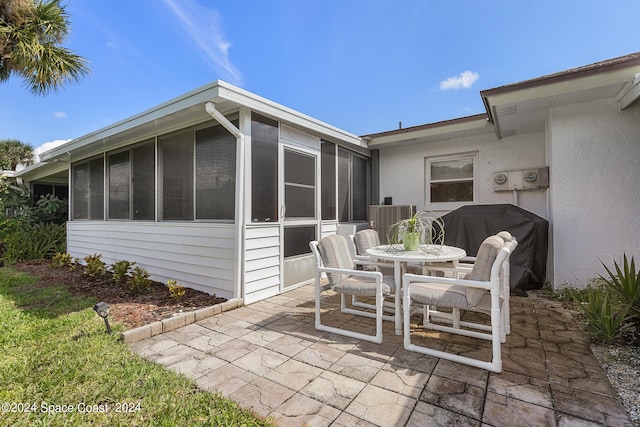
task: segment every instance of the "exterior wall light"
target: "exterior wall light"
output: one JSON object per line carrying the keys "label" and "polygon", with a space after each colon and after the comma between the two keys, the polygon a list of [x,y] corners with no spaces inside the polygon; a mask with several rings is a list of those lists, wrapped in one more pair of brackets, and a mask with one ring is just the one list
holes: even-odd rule
{"label": "exterior wall light", "polygon": [[95,305],[94,305],[93,309],[97,314],[100,317],[104,319],[105,324],[107,331],[108,334],[111,334],[111,330],[110,325],[108,321],[109,310],[110,304],[109,304],[105,302],[100,302]]}

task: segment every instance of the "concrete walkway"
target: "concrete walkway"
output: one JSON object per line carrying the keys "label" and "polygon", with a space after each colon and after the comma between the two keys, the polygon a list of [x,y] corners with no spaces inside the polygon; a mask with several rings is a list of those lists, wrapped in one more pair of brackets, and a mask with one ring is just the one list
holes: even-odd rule
{"label": "concrete walkway", "polygon": [[[536,297],[513,297],[511,307],[512,332],[503,346],[503,373],[497,374],[403,350],[402,336],[394,336],[392,323],[385,322],[384,344],[378,345],[318,331],[313,326],[313,287],[308,285],[258,303],[217,314],[180,328],[131,343],[132,350],[194,380],[201,388],[222,394],[263,417],[269,417],[282,426],[476,426],[633,426],[574,319],[559,303]],[[432,344],[462,353],[489,354],[489,342],[445,334],[425,334]],[[373,319],[337,314],[331,322],[346,323],[357,330],[368,331]],[[328,297],[326,302],[338,304],[337,297]]]}

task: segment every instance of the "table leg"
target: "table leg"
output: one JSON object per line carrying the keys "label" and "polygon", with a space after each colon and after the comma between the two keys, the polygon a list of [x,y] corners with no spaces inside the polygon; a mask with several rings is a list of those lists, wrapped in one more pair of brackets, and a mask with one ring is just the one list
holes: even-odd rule
{"label": "table leg", "polygon": [[402,307],[401,303],[402,287],[402,262],[394,260],[394,278],[396,286],[395,295],[395,335],[402,335],[402,312],[401,314]]}

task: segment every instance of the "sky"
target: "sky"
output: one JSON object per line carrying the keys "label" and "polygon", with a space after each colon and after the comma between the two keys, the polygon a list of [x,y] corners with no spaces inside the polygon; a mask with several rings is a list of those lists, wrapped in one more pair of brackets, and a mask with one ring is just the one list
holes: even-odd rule
{"label": "sky", "polygon": [[39,152],[112,124],[219,79],[355,134],[364,135],[407,127],[485,113],[479,91],[489,89],[640,51],[640,10],[636,0],[538,0],[534,1],[492,0],[209,0],[66,0],[66,9],[71,21],[71,31],[64,45],[91,62],[91,74],[47,96],[32,95],[17,75],[0,84],[0,139],[17,139],[31,145]]}

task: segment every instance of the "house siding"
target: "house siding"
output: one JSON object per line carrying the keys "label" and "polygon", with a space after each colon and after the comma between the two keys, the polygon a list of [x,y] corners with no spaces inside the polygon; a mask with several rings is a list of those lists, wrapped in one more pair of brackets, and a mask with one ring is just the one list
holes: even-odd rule
{"label": "house siding", "polygon": [[514,136],[500,140],[494,133],[484,133],[476,136],[396,146],[380,149],[380,200],[387,196],[392,196],[394,205],[413,205],[420,209],[430,210],[439,215],[445,215],[450,210],[440,210],[426,204],[425,157],[453,155],[461,153],[478,153],[477,190],[477,204],[497,204],[510,203],[515,204],[544,218],[548,218],[546,190],[520,191],[515,194],[510,191],[497,192],[493,190],[493,174],[497,172],[542,167],[546,165],[544,133],[538,133]]}
{"label": "house siding", "polygon": [[245,293],[243,297],[246,304],[254,302],[279,293],[281,280],[280,227],[276,225],[247,225],[245,229],[244,278]]}
{"label": "house siding", "polygon": [[640,103],[621,112],[615,98],[582,104],[555,108],[551,112],[549,122],[549,141],[550,177],[553,190],[550,195],[553,240],[554,287],[559,288],[569,286],[585,287],[592,278],[605,273],[600,261],[611,267],[614,259],[619,262],[623,254],[640,256],[640,110]]}
{"label": "house siding", "polygon": [[67,225],[67,251],[73,256],[79,258],[94,254],[102,254],[102,259],[107,265],[122,260],[132,261],[149,272],[152,279],[165,283],[167,279],[177,280],[180,285],[185,286],[229,299],[234,297],[234,255],[235,251],[234,228],[233,224],[190,223],[100,222],[86,221],[69,221]]}

